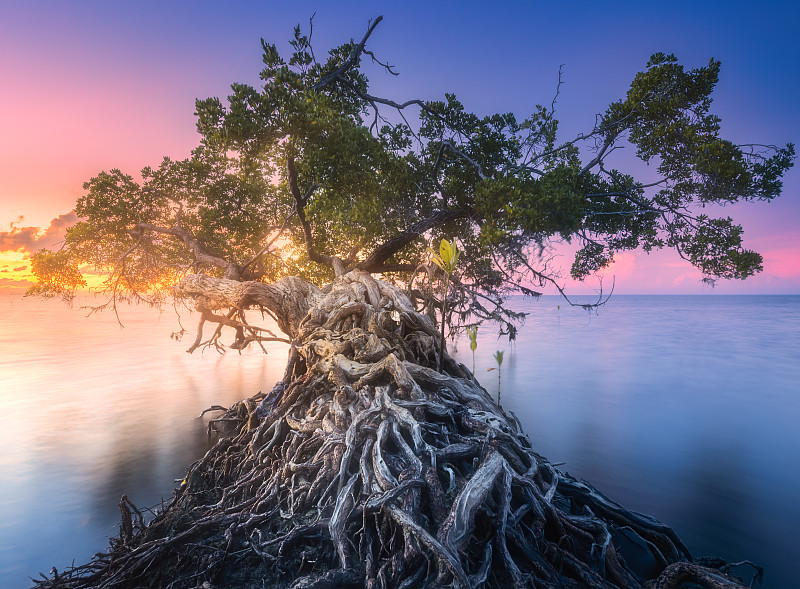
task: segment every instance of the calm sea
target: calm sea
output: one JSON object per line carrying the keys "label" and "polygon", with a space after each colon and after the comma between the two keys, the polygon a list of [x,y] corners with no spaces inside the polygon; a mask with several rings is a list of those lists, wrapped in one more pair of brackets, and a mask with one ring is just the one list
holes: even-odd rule
{"label": "calm sea", "polygon": [[[624,506],[653,515],[673,527],[695,555],[715,554],[730,560],[751,560],[766,567],[765,588],[793,587],[800,510],[800,296],[703,296],[615,296],[595,314],[567,307],[562,299],[514,300],[514,307],[531,313],[515,345],[499,339],[488,326],[479,331],[475,373],[493,395],[498,388],[493,352],[505,349],[500,385],[502,405],[517,414],[538,452],[563,465],[559,468],[589,481]],[[286,349],[276,344],[265,357],[260,351],[186,354],[196,319],[183,315],[183,323],[190,331],[180,343],[169,336],[180,328],[172,311],[159,314],[145,308],[121,309],[122,330],[111,313],[87,317],[56,302],[2,295],[0,305],[0,588],[28,587],[39,572],[85,562],[117,533],[119,497],[125,492],[137,506],[152,506],[169,497],[175,482],[206,449],[206,421],[195,418],[210,405],[227,405],[271,386],[282,374]],[[458,342],[457,357],[471,368],[472,355],[466,342]]]}

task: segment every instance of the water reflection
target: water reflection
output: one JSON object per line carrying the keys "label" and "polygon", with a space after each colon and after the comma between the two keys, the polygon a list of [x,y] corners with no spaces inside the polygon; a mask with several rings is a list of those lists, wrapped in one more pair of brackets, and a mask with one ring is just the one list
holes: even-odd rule
{"label": "water reflection", "polygon": [[[544,297],[536,302],[518,302],[518,309],[532,312],[516,346],[510,346],[486,328],[480,329],[476,362],[479,379],[486,374],[494,350],[506,348],[507,371],[503,375],[503,405],[517,414],[538,451],[554,461],[565,461],[561,469],[588,480],[624,506],[653,515],[673,527],[696,555],[711,554],[734,560],[751,559],[767,568],[764,587],[779,588],[794,585],[795,524],[800,521],[800,471],[795,464],[800,451],[800,397],[796,393],[800,375],[797,353],[800,348],[800,297],[617,296],[595,316],[555,309],[560,301]],[[459,359],[470,367],[473,358],[464,344]],[[496,380],[483,378],[489,391],[496,393]]]}
{"label": "water reflection", "polygon": [[[493,395],[498,391],[493,351],[507,349],[502,369],[503,405],[516,413],[538,451],[575,476],[584,478],[627,507],[651,514],[674,527],[695,554],[715,554],[732,559],[750,559],[766,566],[765,588],[791,587],[795,528],[800,518],[800,471],[795,463],[800,451],[799,363],[800,297],[615,297],[597,316],[555,307],[561,301],[545,298],[537,302],[518,302],[519,308],[533,312],[513,348],[485,328],[480,329],[475,372]],[[25,587],[36,572],[87,560],[117,533],[119,497],[125,492],[139,507],[157,504],[171,494],[175,480],[206,450],[205,423],[194,418],[212,404],[228,405],[271,386],[283,375],[285,346],[272,344],[267,357],[255,350],[248,354],[185,353],[186,344],[168,338],[177,325],[168,313],[160,317],[143,308],[123,313],[127,328],[121,331],[112,316],[86,318],[53,302],[0,298],[0,449],[0,588]],[[458,359],[471,367],[470,346],[461,343]]]}
{"label": "water reflection", "polygon": [[[692,528],[684,533],[685,541],[694,546],[697,555],[709,552],[732,561],[741,560],[752,548],[747,522],[757,522],[756,504],[752,500],[754,493],[750,479],[742,476],[741,458],[743,451],[741,444],[725,448],[698,444],[686,458],[687,470],[679,480],[679,486],[683,491],[675,501],[692,523]],[[726,539],[724,546],[714,545],[708,540],[717,537]]]}
{"label": "water reflection", "polygon": [[103,315],[85,319],[83,312],[70,312],[58,303],[0,296],[0,405],[5,419],[0,438],[0,588],[28,587],[28,578],[55,565],[61,570],[74,560],[81,563],[106,546],[108,536],[117,534],[119,498],[124,492],[140,507],[155,505],[171,494],[175,479],[183,477],[186,467],[207,449],[205,422],[195,419],[203,409],[215,404],[228,405],[271,385],[281,377],[285,360],[285,346],[272,345],[266,358],[260,351],[246,354],[184,353],[188,344],[172,341],[168,335],[175,330],[174,320],[167,314],[160,316],[143,307],[122,311],[126,328],[121,330],[112,316]]}

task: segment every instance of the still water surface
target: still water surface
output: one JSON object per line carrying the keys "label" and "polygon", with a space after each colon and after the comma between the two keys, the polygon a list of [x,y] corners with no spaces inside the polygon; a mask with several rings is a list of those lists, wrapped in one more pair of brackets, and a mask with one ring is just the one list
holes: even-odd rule
{"label": "still water surface", "polygon": [[[516,344],[510,345],[486,327],[479,331],[475,373],[493,395],[497,393],[497,371],[488,372],[496,349],[506,350],[501,376],[502,405],[516,413],[538,451],[576,477],[584,478],[627,507],[649,513],[675,528],[695,555],[714,554],[730,560],[750,559],[766,566],[765,588],[793,587],[792,566],[800,555],[795,542],[800,510],[800,296],[705,296],[616,296],[596,315],[568,308],[557,297],[514,301],[517,309],[531,312]],[[125,492],[139,506],[155,505],[168,496],[187,466],[206,450],[205,421],[194,418],[213,404],[227,405],[273,385],[282,375],[286,348],[273,344],[268,352],[186,354],[191,332],[179,343],[168,336],[179,328],[172,312],[159,315],[146,308],[122,309],[123,330],[111,313],[89,317],[56,303],[3,295],[0,304],[0,588],[28,587],[37,573],[84,562],[107,545],[107,537],[117,533],[119,497]],[[467,344],[459,341],[457,357],[469,367],[473,360]],[[188,328],[195,320],[183,317]]]}

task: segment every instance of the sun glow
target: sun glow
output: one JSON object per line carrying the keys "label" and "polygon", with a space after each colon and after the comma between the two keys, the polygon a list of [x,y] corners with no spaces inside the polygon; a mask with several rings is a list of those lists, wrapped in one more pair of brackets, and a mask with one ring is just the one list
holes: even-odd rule
{"label": "sun glow", "polygon": [[[21,251],[6,251],[0,253],[0,292],[23,292],[35,284],[36,280],[32,272],[29,253]],[[79,292],[95,292],[102,289],[107,278],[105,275],[99,274],[89,269],[83,268],[83,276],[88,285]]]}
{"label": "sun glow", "polygon": [[33,277],[30,270],[30,263],[28,254],[23,252],[0,252],[0,289],[12,289],[19,290],[24,289],[32,284]]}

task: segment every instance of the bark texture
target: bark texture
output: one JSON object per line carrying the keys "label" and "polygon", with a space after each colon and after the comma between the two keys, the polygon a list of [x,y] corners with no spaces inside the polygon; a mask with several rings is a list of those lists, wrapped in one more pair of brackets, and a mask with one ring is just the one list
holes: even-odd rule
{"label": "bark texture", "polygon": [[169,504],[146,525],[126,496],[121,503],[122,530],[109,551],[87,564],[39,582],[38,587],[291,587],[295,589],[338,587],[483,587],[624,588],[739,587],[739,583],[716,568],[691,563],[689,552],[670,528],[647,516],[624,509],[588,484],[560,472],[533,450],[515,417],[503,411],[465,369],[445,355],[438,373],[437,326],[415,310],[403,292],[359,270],[341,276],[323,291],[295,278],[268,285],[191,276],[179,285],[180,294],[195,298],[203,310],[263,306],[282,317],[284,329],[293,339],[285,376],[270,392],[239,402],[211,423],[218,441],[202,459],[193,464]]}

